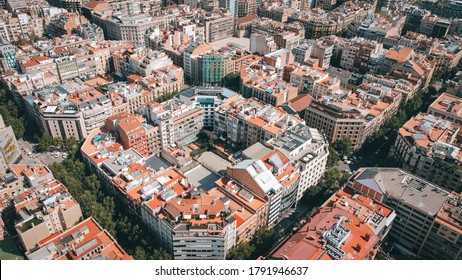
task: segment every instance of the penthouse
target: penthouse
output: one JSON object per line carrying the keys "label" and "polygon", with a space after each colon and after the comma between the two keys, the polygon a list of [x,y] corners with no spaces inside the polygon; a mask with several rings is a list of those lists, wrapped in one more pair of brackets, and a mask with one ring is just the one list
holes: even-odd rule
{"label": "penthouse", "polygon": [[236,220],[226,215],[225,204],[217,197],[213,197],[202,190],[197,190],[193,185],[189,184],[187,178],[174,169],[160,170],[154,173],[138,163],[132,163],[121,173],[112,178],[112,185],[117,191],[129,209],[141,217],[144,223],[151,228],[164,246],[173,253],[175,259],[224,259],[229,249],[235,245],[235,236]]}
{"label": "penthouse", "polygon": [[395,114],[402,99],[402,94],[390,88],[371,83],[364,85],[354,93],[342,97],[330,96],[324,96],[316,100],[313,100],[307,108],[305,114],[306,125],[316,128],[325,133],[331,144],[342,137],[349,137],[351,140],[355,149],[359,149],[364,142],[366,138],[376,131],[389,119]]}
{"label": "penthouse", "polygon": [[454,123],[455,125],[462,126],[462,98],[447,93],[443,93],[429,106],[428,113],[440,118],[447,120]]}
{"label": "penthouse", "polygon": [[448,199],[450,194],[442,189],[438,186],[430,183],[421,178],[399,169],[395,168],[360,168],[348,181],[347,186],[377,202],[383,203],[395,210],[397,218],[395,220],[389,234],[389,242],[395,242],[396,247],[403,253],[415,257],[419,257],[419,252],[432,227],[434,221],[441,208]]}
{"label": "penthouse", "polygon": [[[287,130],[284,134],[278,135],[274,138],[267,141],[266,144],[270,147],[280,150],[284,155],[300,169],[300,178],[298,182],[298,188],[296,198],[296,205],[300,200],[306,191],[311,187],[319,183],[324,175],[326,169],[327,159],[329,152],[327,139],[317,129],[311,128],[303,124],[298,124],[292,128]],[[244,154],[253,147],[259,144],[256,144],[244,151]]]}
{"label": "penthouse", "polygon": [[23,190],[14,195],[14,208],[20,220],[16,221],[15,227],[22,244],[27,252],[36,249],[40,241],[54,234],[70,228],[76,224],[82,217],[82,213],[79,205],[69,193],[65,186],[54,179],[49,169],[44,166],[34,166],[10,165],[9,168],[14,174],[18,174],[24,178],[26,183]]}
{"label": "penthouse", "polygon": [[241,91],[244,97],[254,97],[268,104],[275,106],[279,106],[292,99],[297,95],[297,88],[278,78],[276,68],[260,65],[256,65],[248,68],[243,68],[241,71],[241,80],[242,82]]}
{"label": "penthouse", "polygon": [[335,194],[323,204],[313,217],[308,219],[307,223],[273,253],[272,258],[290,260],[367,260],[374,259],[382,239],[386,237],[396,215],[392,209],[365,196],[356,194],[352,189],[345,188]]}
{"label": "penthouse", "polygon": [[311,11],[296,12],[292,14],[288,17],[288,22],[300,22],[303,26],[305,30],[305,38],[309,39],[314,38],[319,38],[325,36],[334,34],[338,31],[337,22],[334,20],[329,18],[328,14],[324,10],[317,8],[309,10]]}
{"label": "penthouse", "polygon": [[283,135],[287,130],[296,125],[303,122],[298,116],[293,116],[278,108],[268,105],[264,105],[254,98],[246,99],[241,97],[223,105],[215,110],[215,114],[214,133],[223,139],[234,145],[248,147],[258,142],[264,143],[266,141],[279,135]]}
{"label": "penthouse", "polygon": [[91,217],[57,235],[44,239],[39,242],[39,249],[26,255],[29,260],[132,260],[133,258],[127,254],[107,230],[104,229]]}
{"label": "penthouse", "polygon": [[399,129],[399,133],[393,147],[390,152],[390,156],[396,160],[400,167],[421,177],[437,184],[451,191],[462,191],[462,171],[460,167],[462,156],[457,138],[460,133],[460,127],[448,120],[441,119],[430,114],[422,113],[412,118]]}
{"label": "penthouse", "polygon": [[112,104],[108,97],[107,97],[93,87],[73,82],[68,82],[62,85],[53,86],[40,88],[32,91],[31,94],[24,97],[27,101],[25,102],[26,108],[33,117],[42,131],[46,131],[54,138],[66,139],[72,137],[76,139],[84,139],[93,129],[101,126],[105,120],[112,112]]}

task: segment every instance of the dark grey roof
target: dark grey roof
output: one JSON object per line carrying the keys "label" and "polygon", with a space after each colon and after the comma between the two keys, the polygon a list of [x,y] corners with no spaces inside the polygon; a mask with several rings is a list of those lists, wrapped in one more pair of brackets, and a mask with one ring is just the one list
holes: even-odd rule
{"label": "dark grey roof", "polygon": [[171,166],[171,165],[167,163],[167,162],[160,158],[155,155],[150,156],[152,157],[147,158],[144,164],[145,167],[149,167],[155,170],[158,170],[162,168],[166,169],[167,168]]}

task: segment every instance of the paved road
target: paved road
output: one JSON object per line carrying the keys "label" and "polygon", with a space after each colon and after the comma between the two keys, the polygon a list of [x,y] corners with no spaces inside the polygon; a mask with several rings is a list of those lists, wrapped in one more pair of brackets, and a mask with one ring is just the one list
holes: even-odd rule
{"label": "paved road", "polygon": [[18,143],[21,149],[22,154],[22,158],[23,158],[20,163],[23,164],[41,164],[50,165],[55,162],[59,163],[63,161],[62,155],[61,155],[57,158],[52,157],[50,152],[37,153],[33,153],[32,156],[28,156],[29,152],[33,151],[37,144],[33,144],[28,142],[21,139],[20,140],[19,138]]}

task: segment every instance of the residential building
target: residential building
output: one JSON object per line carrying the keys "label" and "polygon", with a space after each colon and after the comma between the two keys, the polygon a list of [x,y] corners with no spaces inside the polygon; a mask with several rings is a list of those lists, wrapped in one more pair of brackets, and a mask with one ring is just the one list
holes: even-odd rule
{"label": "residential building", "polygon": [[313,9],[309,11],[302,11],[296,12],[292,14],[288,17],[288,22],[300,22],[303,26],[305,30],[305,38],[310,39],[314,39],[333,34],[337,33],[337,24],[335,20],[329,18],[326,12],[322,10],[317,9]]}
{"label": "residential building", "polygon": [[440,210],[449,197],[449,193],[443,190],[438,186],[430,183],[421,178],[396,168],[360,168],[348,181],[347,186],[362,194],[390,207],[396,212],[396,218],[389,233],[388,242],[394,242],[396,248],[406,255],[417,257],[420,250],[425,241]]}
{"label": "residential building", "polygon": [[2,170],[6,170],[8,165],[18,163],[22,158],[21,154],[21,150],[16,139],[12,126],[6,126],[3,120],[2,115],[0,115],[0,166]]}
{"label": "residential building", "polygon": [[[139,119],[143,117],[139,117],[122,112],[111,116],[106,119],[106,125],[110,131],[115,131],[120,139],[122,145],[125,150],[132,148],[138,152],[141,155],[146,157],[149,152],[148,146],[147,127],[143,125],[143,120]],[[155,137],[156,136],[152,136],[154,141]]]}
{"label": "residential building", "polygon": [[462,246],[461,241],[462,229],[460,221],[461,207],[461,195],[457,193],[453,192],[449,196],[437,214],[429,232],[419,252],[419,256],[424,259],[451,260],[460,260],[462,257]]}
{"label": "residential building", "polygon": [[56,233],[58,233],[73,227],[82,217],[82,213],[79,205],[69,193],[65,186],[54,179],[49,169],[44,166],[27,166],[21,165],[11,166],[9,167],[14,170],[18,174],[22,174],[26,179],[28,189],[20,194],[16,194],[14,204],[14,208],[19,218],[15,225],[16,230],[23,246],[28,253],[37,247],[40,241]]}
{"label": "residential building", "polygon": [[3,72],[7,72],[5,71],[16,69],[16,63],[17,55],[14,47],[11,43],[0,38],[0,71]]}
{"label": "residential building", "polygon": [[155,26],[155,22],[153,18],[149,15],[143,14],[138,15],[114,17],[106,19],[105,23],[107,34],[107,38],[113,40],[120,40],[132,42],[134,46],[139,47],[144,46],[145,41],[144,36],[147,31]]}
{"label": "residential building", "polygon": [[311,128],[303,124],[299,124],[290,129],[285,133],[267,141],[266,144],[269,146],[279,150],[292,162],[300,169],[300,175],[296,197],[296,205],[300,200],[309,188],[318,184],[323,178],[326,168],[329,151],[328,150],[328,141],[317,129]]}
{"label": "residential building", "polygon": [[396,217],[395,211],[382,203],[375,202],[371,199],[363,195],[355,195],[353,189],[345,188],[331,196],[296,233],[277,248],[271,257],[272,259],[295,260],[370,260],[374,259],[382,241],[387,235]]}
{"label": "residential building", "polygon": [[194,103],[197,108],[201,108],[203,111],[204,128],[211,130],[213,130],[214,122],[214,113],[217,107],[218,108],[223,104],[231,101],[238,98],[239,96],[237,93],[224,87],[210,87],[198,86],[187,90],[175,96],[174,98],[186,103],[190,102]]}
{"label": "residential building", "polygon": [[27,259],[32,260],[130,260],[134,259],[123,250],[123,249],[111,235],[108,231],[103,228],[91,217],[87,219],[52,238],[47,238],[39,242],[39,248],[35,251],[27,254]]}
{"label": "residential building", "polygon": [[232,37],[233,33],[234,22],[234,18],[228,13],[224,13],[218,14],[205,15],[199,19],[205,28],[205,39],[204,37],[206,43],[210,43],[227,38]]}
{"label": "residential building", "polygon": [[256,160],[248,159],[242,161],[235,165],[227,168],[227,175],[234,180],[239,183],[248,191],[262,199],[268,200],[268,208],[267,225],[271,227],[276,224],[282,213],[281,211],[282,207],[282,197],[283,189],[281,184],[262,160]]}
{"label": "residential building", "polygon": [[429,107],[427,112],[437,117],[442,119],[447,120],[460,127],[462,127],[462,98],[446,93],[442,93]]}
{"label": "residential building", "polygon": [[372,83],[364,85],[362,89],[358,89],[355,93],[339,96],[325,95],[324,98],[321,90],[319,95],[319,99],[313,99],[305,113],[305,119],[308,126],[316,128],[325,134],[330,143],[332,143],[341,138],[346,137],[350,138],[355,149],[359,149],[367,138],[380,128],[383,124],[395,114],[401,102],[402,97],[401,93],[390,88],[377,84]]}
{"label": "residential building", "polygon": [[159,104],[155,102],[144,104],[139,108],[138,112],[145,116],[148,121],[157,125],[159,129],[162,147],[168,147],[176,145],[176,144],[184,146],[195,140],[204,125],[204,112],[201,108],[197,108],[194,103],[188,100],[174,99]]}
{"label": "residential building", "polygon": [[393,147],[390,151],[390,155],[398,164],[401,168],[451,191],[462,191],[462,171],[459,166],[461,153],[457,138],[460,134],[460,127],[451,121],[442,119],[426,113],[422,113],[412,118],[401,127]]}
{"label": "residential building", "polygon": [[283,2],[279,1],[265,1],[258,7],[257,12],[258,16],[261,18],[267,18],[284,23],[288,21],[289,16],[295,12],[295,8],[287,7]]}
{"label": "residential building", "polygon": [[248,99],[240,97],[225,103],[220,107],[215,110],[214,134],[225,140],[233,146],[248,147],[258,142],[263,143],[279,135],[282,136],[290,129],[303,121],[297,116],[290,115],[281,109],[268,105],[264,105],[255,98]]}
{"label": "residential building", "polygon": [[[241,92],[244,97],[254,97],[265,103],[275,106],[279,106],[295,97],[297,94],[297,88],[279,78],[276,70],[274,67],[261,65],[254,65],[247,68],[242,68],[240,73],[241,75]],[[281,64],[275,64],[278,66],[283,65],[283,61]]]}
{"label": "residential building", "polygon": [[266,200],[262,199],[248,191],[241,185],[228,177],[223,177],[215,182],[215,187],[207,192],[211,195],[218,197],[228,206],[232,217],[236,220],[236,244],[250,241],[258,230],[267,224],[268,204]]}

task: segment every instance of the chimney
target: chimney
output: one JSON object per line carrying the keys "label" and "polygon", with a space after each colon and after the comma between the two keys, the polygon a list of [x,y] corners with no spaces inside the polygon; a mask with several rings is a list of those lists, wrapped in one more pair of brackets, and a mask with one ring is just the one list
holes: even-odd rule
{"label": "chimney", "polygon": [[366,240],[364,241],[369,241],[371,236],[369,233],[367,233],[364,238]]}
{"label": "chimney", "polygon": [[359,252],[361,251],[361,245],[358,243],[355,248],[356,251]]}

